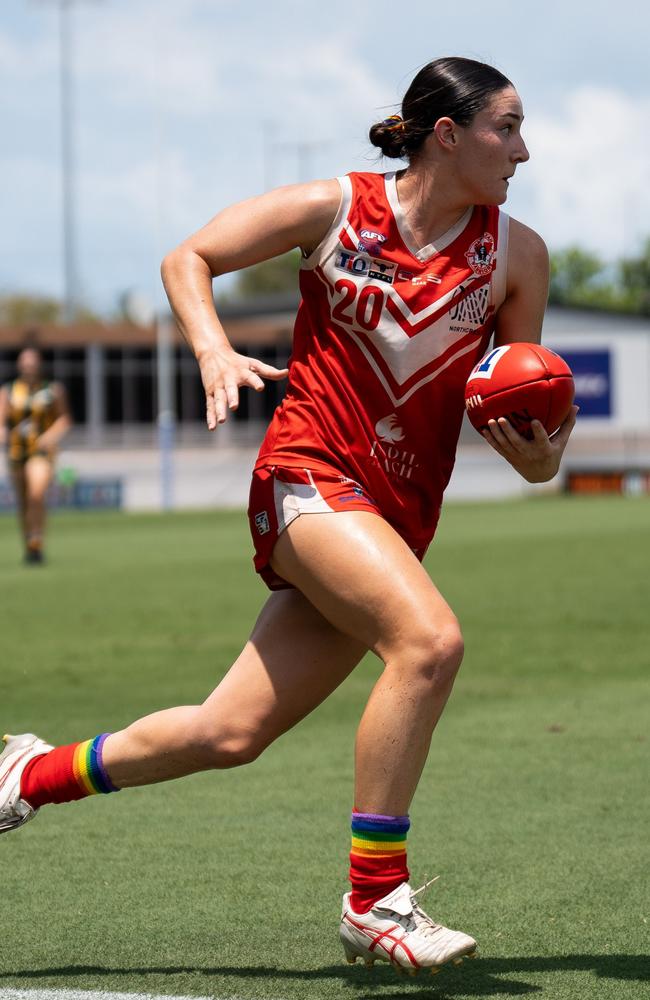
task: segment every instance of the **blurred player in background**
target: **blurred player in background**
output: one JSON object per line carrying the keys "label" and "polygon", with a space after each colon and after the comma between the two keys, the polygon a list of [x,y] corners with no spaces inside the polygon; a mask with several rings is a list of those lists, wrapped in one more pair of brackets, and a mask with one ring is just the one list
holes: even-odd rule
{"label": "blurred player in background", "polygon": [[46,517],[46,494],[53,475],[55,459],[58,445],[72,425],[65,390],[60,383],[47,381],[42,374],[42,356],[37,346],[23,347],[17,359],[18,378],[0,387],[0,443],[6,444],[9,469],[16,497],[17,511],[24,544],[25,562],[29,564],[42,564],[44,560],[43,546]]}
{"label": "blurred player in background", "polygon": [[[418,73],[404,97],[402,112],[373,126],[369,138],[386,156],[407,159],[408,167],[395,173],[353,173],[341,178],[282,188],[224,211],[164,259],[163,278],[175,316],[199,363],[206,393],[208,427],[214,430],[237,405],[240,386],[261,390],[264,378],[281,379],[287,373],[233,351],[214,310],[212,278],[301,247],[301,297],[286,398],[274,415],[254,471],[249,514],[258,570],[272,592],[241,655],[205,703],[158,712],[117,733],[54,749],[32,735],[9,737],[0,764],[0,829],[18,826],[44,804],[246,763],[328,697],[371,649],[386,665],[370,696],[357,732],[350,877],[352,892],[344,895],[340,934],[348,961],[386,959],[400,970],[432,969],[475,951],[474,938],[436,923],[423,911],[409,882],[406,852],[409,807],[427,756],[432,733],[448,698],[464,651],[458,620],[420,563],[435,530],[461,427],[466,378],[494,336],[494,344],[539,340],[548,289],[548,255],[540,236],[500,212],[514,170],[529,158],[521,130],[522,104],[511,82],[494,68],[471,60],[449,58],[433,61]],[[555,475],[576,416],[574,411],[551,441],[538,423],[529,442],[504,420],[491,423],[485,438],[527,481],[546,481]]]}

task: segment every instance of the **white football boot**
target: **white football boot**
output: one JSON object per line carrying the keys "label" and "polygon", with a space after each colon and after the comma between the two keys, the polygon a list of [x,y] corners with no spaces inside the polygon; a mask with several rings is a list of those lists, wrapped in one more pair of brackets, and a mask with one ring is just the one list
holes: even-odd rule
{"label": "white football boot", "polygon": [[28,763],[36,757],[47,753],[54,748],[33,734],[4,735],[5,749],[0,755],[0,834],[19,827],[34,817],[39,809],[35,809],[20,797],[20,783],[23,771]]}
{"label": "white football boot", "polygon": [[448,961],[460,965],[464,956],[475,958],[477,945],[472,937],[436,923],[421,909],[415,898],[426,886],[415,891],[405,882],[375,904],[369,912],[359,915],[350,908],[350,893],[344,894],[340,931],[341,939],[348,963],[353,964],[359,956],[369,968],[376,961],[388,961],[400,972],[405,971],[414,976],[422,968],[434,974]]}

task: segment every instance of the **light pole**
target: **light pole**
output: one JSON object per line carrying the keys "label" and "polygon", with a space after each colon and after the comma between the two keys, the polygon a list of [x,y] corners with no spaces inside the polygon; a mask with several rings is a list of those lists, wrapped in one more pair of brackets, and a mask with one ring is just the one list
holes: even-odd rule
{"label": "light pole", "polygon": [[72,73],[73,48],[74,44],[71,13],[73,6],[81,0],[40,0],[49,3],[54,2],[58,8],[59,83],[60,99],[60,118],[63,256],[64,301],[63,320],[67,324],[74,322],[78,310],[79,282],[76,247],[76,171],[74,141],[74,93]]}
{"label": "light pole", "polygon": [[64,323],[69,324],[73,323],[76,316],[78,301],[78,279],[76,255],[75,182],[75,169],[73,135],[73,94],[71,70],[72,32],[70,13],[74,0],[59,0],[59,51],[61,136],[62,211],[63,219],[64,318]]}

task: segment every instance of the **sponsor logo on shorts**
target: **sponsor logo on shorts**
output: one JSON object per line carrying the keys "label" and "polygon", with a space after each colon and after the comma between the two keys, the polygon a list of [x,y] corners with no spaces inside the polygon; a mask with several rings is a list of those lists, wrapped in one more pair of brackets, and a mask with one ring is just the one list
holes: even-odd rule
{"label": "sponsor logo on shorts", "polygon": [[353,494],[336,497],[337,502],[342,504],[352,502],[357,502],[361,499],[367,505],[376,507],[375,501],[373,500],[362,491],[357,491],[355,490]]}
{"label": "sponsor logo on shorts", "polygon": [[380,260],[363,252],[357,252],[341,250],[336,253],[335,262],[336,268],[360,277],[365,277],[391,284],[393,283],[397,267],[395,262]]}
{"label": "sponsor logo on shorts", "polygon": [[271,531],[268,514],[265,510],[255,515],[254,521],[259,534],[263,535]]}

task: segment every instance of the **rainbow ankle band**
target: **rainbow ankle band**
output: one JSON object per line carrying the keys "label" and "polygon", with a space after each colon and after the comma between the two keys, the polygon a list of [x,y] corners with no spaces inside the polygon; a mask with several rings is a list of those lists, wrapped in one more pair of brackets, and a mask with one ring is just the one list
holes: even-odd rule
{"label": "rainbow ankle band", "polygon": [[120,790],[111,782],[103,764],[102,753],[104,743],[109,733],[104,733],[91,740],[84,741],[77,746],[74,751],[72,766],[75,779],[86,794],[104,794]]}
{"label": "rainbow ankle band", "polygon": [[353,812],[351,821],[352,833],[352,841],[351,852],[355,855],[368,858],[393,858],[406,852],[406,839],[410,824],[408,816],[391,816]]}

